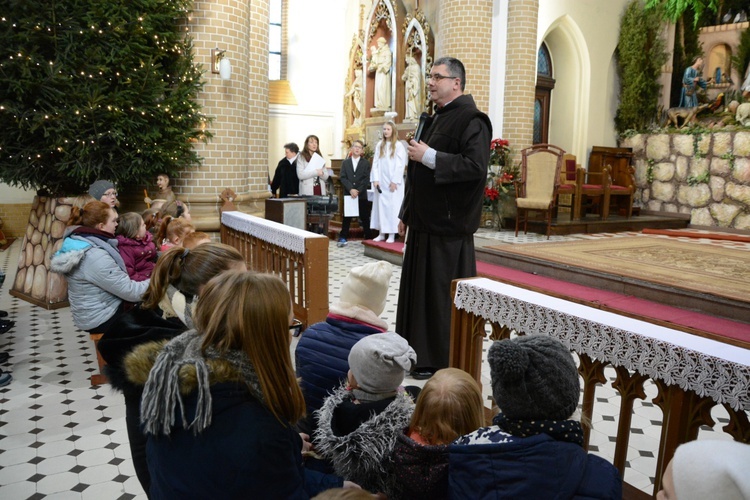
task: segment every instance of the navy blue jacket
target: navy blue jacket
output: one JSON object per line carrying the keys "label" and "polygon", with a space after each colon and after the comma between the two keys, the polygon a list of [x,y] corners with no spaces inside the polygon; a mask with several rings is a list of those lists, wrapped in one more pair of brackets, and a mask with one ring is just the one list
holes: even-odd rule
{"label": "navy blue jacket", "polygon": [[[304,331],[295,350],[295,365],[305,399],[308,416],[322,407],[324,399],[346,379],[349,370],[348,356],[353,345],[363,337],[376,333],[383,333],[383,329],[343,316],[329,314],[326,321],[314,324]],[[307,432],[313,429],[302,429]]]}
{"label": "navy blue jacket", "polygon": [[[303,466],[301,452],[302,440],[292,426],[281,424],[269,410],[253,397],[243,383],[223,382],[211,386],[213,412],[211,425],[197,436],[182,427],[178,407],[177,424],[168,436],[148,436],[147,453],[148,464],[151,475],[151,499],[230,499],[267,498],[306,499],[326,489],[343,486],[343,479],[306,470]],[[194,418],[196,398],[196,392],[185,398],[188,422]]]}
{"label": "navy blue jacket", "polygon": [[512,499],[528,498],[551,499],[622,499],[622,484],[617,469],[603,458],[589,454],[580,445],[556,440],[544,433],[526,438],[509,436],[501,442],[486,444],[451,445],[449,449],[449,482],[450,498],[495,499],[505,498]]}

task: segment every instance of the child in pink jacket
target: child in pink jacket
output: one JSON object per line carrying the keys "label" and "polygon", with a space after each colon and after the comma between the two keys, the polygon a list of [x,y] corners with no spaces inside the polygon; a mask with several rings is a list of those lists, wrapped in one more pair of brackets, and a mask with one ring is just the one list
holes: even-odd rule
{"label": "child in pink jacket", "polygon": [[128,274],[133,281],[143,281],[149,279],[156,263],[157,253],[152,235],[147,231],[143,218],[138,213],[128,212],[120,215],[116,233],[119,253],[125,263]]}

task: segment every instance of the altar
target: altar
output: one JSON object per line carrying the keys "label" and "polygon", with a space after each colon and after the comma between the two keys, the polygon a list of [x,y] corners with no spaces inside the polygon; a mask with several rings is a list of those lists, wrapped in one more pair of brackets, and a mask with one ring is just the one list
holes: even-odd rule
{"label": "altar", "polygon": [[[667,326],[599,309],[595,300],[588,304],[580,300],[568,300],[527,288],[484,278],[456,280],[451,333],[450,366],[465,370],[481,382],[482,354],[486,347],[486,324],[491,324],[490,341],[508,338],[512,332],[527,335],[548,335],[559,340],[579,357],[579,372],[583,378],[582,414],[590,419],[597,400],[595,393],[597,386],[608,381],[604,376],[604,366],[612,366],[617,374],[612,386],[620,395],[616,445],[612,462],[624,475],[635,399],[646,399],[644,383],[651,382],[659,393],[652,401],[663,413],[656,465],[654,494],[660,489],[663,472],[678,445],[697,438],[699,427],[714,424],[710,409],[719,403],[729,412],[729,423],[722,429],[737,441],[746,441],[750,433],[750,340],[750,327],[742,327],[746,340],[709,338]],[[624,476],[624,490],[629,498],[638,498],[646,494],[627,484],[628,477]],[[586,430],[584,446],[588,448],[590,431]]]}

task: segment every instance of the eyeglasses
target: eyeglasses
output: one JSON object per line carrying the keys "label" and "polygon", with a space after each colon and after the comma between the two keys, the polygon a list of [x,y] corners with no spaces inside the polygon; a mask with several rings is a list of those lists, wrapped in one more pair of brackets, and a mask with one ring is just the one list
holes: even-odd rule
{"label": "eyeglasses", "polygon": [[289,325],[289,330],[292,335],[292,336],[297,337],[300,335],[303,327],[303,323],[300,320],[294,319],[291,325]]}
{"label": "eyeglasses", "polygon": [[118,195],[119,194],[115,191],[111,192],[106,192],[102,195],[104,196],[113,197],[117,197]]}
{"label": "eyeglasses", "polygon": [[444,79],[453,79],[458,78],[458,77],[447,75],[436,74],[433,74],[429,75],[428,80],[429,81],[431,80],[435,82],[439,82]]}

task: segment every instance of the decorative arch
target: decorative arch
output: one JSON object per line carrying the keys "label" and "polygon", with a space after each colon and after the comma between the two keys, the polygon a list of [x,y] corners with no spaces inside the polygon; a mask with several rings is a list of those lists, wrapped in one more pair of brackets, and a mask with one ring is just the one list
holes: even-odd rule
{"label": "decorative arch", "polygon": [[[365,76],[363,84],[363,91],[366,97],[366,116],[370,116],[370,109],[373,104],[373,96],[374,78],[370,76],[368,65],[368,59],[369,49],[381,35],[387,40],[387,42],[395,59],[398,55],[395,45],[393,35],[394,29],[397,25],[395,8],[390,0],[379,0],[373,4],[367,17],[368,21],[367,30],[364,46],[365,51],[363,57],[363,72]],[[394,106],[396,91],[396,73],[394,64],[391,70],[391,83],[392,109]]]}
{"label": "decorative arch", "polygon": [[[349,63],[347,75],[345,81],[344,111],[345,123],[345,128],[361,128],[365,117],[365,104],[364,77],[357,79],[357,71],[362,72],[365,62],[364,33],[361,29],[358,34],[353,37],[351,47],[349,53]],[[355,109],[358,103],[359,105],[359,112]],[[360,89],[354,89],[358,84]]]}
{"label": "decorative arch", "polygon": [[535,92],[533,133],[532,144],[540,144],[549,143],[549,122],[552,90],[554,89],[555,83],[552,60],[546,44],[543,41],[538,50],[537,59],[536,87]]}
{"label": "decorative arch", "polygon": [[714,83],[724,83],[727,77],[731,77],[731,65],[732,49],[730,45],[722,42],[715,45],[707,51],[707,57],[705,62],[704,75],[705,78],[714,77]]}
{"label": "decorative arch", "polygon": [[421,80],[418,111],[419,113],[430,108],[431,102],[428,97],[426,82],[433,63],[431,42],[431,29],[423,11],[421,9],[417,9],[414,14],[408,14],[405,19],[402,28],[403,58],[413,56],[417,61],[421,69]]}
{"label": "decorative arch", "polygon": [[549,128],[549,142],[560,146],[582,159],[586,155],[590,105],[590,84],[591,64],[585,39],[581,30],[570,16],[564,15],[552,22],[542,40],[548,51],[553,66],[555,85],[555,96],[550,103]]}

